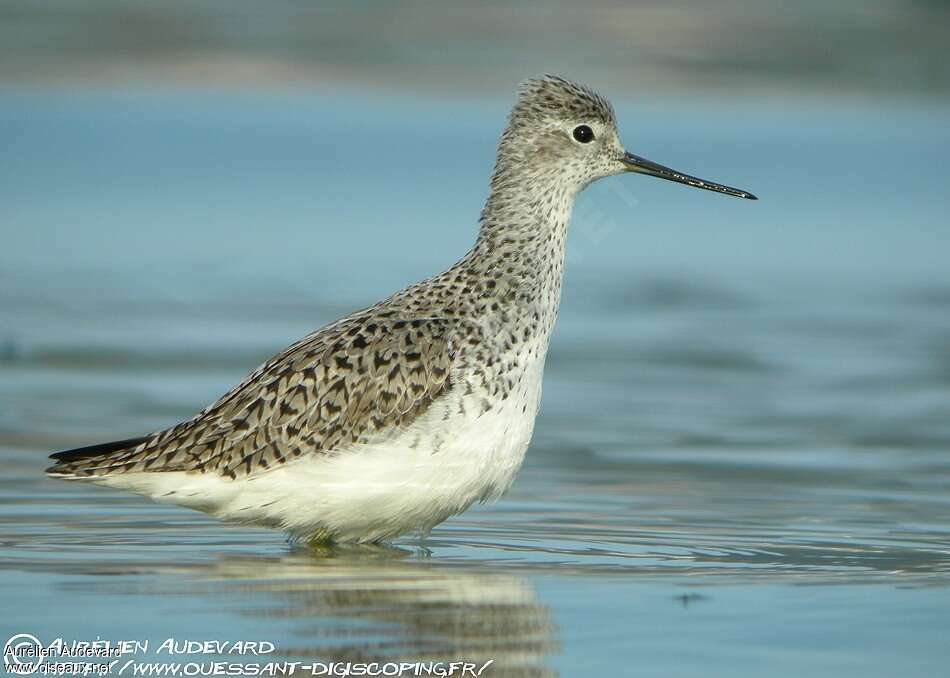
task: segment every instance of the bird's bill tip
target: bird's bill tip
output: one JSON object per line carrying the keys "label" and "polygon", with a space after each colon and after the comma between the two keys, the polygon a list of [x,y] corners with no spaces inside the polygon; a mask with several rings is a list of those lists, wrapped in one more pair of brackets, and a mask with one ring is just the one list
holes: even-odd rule
{"label": "bird's bill tip", "polygon": [[754,200],[759,200],[756,196],[746,191],[691,176],[627,152],[621,157],[621,161],[626,171],[639,173],[679,183],[736,197]]}

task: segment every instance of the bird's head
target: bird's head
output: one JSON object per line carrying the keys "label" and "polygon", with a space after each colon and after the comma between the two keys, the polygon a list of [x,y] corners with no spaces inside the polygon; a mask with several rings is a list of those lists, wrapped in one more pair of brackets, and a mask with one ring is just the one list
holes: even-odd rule
{"label": "bird's head", "polygon": [[599,178],[627,172],[635,172],[737,197],[757,199],[748,192],[690,176],[627,152],[620,140],[613,108],[606,99],[586,87],[551,74],[527,80],[521,87],[517,101],[510,114],[507,127],[500,142],[497,177],[506,174],[503,170],[515,165],[530,173],[550,177],[578,191]]}

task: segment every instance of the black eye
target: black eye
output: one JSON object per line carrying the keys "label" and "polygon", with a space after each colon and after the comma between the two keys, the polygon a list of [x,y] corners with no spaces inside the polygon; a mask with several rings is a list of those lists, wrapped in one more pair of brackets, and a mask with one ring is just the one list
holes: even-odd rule
{"label": "black eye", "polygon": [[573,130],[573,136],[575,140],[581,143],[589,143],[594,137],[593,129],[586,125],[580,125]]}

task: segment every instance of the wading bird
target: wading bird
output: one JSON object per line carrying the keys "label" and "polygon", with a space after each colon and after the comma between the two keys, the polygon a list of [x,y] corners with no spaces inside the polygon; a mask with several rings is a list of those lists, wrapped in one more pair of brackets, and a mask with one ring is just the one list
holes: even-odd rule
{"label": "wading bird", "polygon": [[451,268],[311,333],[265,363],[227,394],[187,421],[146,436],[57,453],[48,475],[94,482],[205,511],[222,518],[277,527],[307,541],[380,541],[414,531],[423,533],[476,502],[499,497],[510,486],[528,447],[539,405],[545,359],[560,300],[566,237],[575,196],[594,180],[626,172],[644,174],[740,198],[756,199],[750,193],[686,175],[624,151],[610,103],[589,89],[556,76],[543,76],[524,83],[498,146],[497,157],[475,245]]}

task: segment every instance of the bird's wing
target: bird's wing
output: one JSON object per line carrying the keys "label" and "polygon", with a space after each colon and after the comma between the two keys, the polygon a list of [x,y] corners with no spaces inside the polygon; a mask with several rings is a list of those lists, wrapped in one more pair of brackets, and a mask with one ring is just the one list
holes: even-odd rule
{"label": "bird's wing", "polygon": [[[381,317],[377,314],[357,314],[311,334],[268,361],[235,388],[192,419],[142,439],[131,439],[135,446],[120,450],[107,445],[54,455],[58,462],[49,473],[84,478],[131,471],[190,471],[214,473],[232,478],[275,467],[307,454],[325,453],[379,440],[405,428],[451,387],[449,375],[457,349],[455,336],[470,341],[478,330],[475,326],[460,334],[457,319]],[[105,453],[90,452],[101,447]]]}

